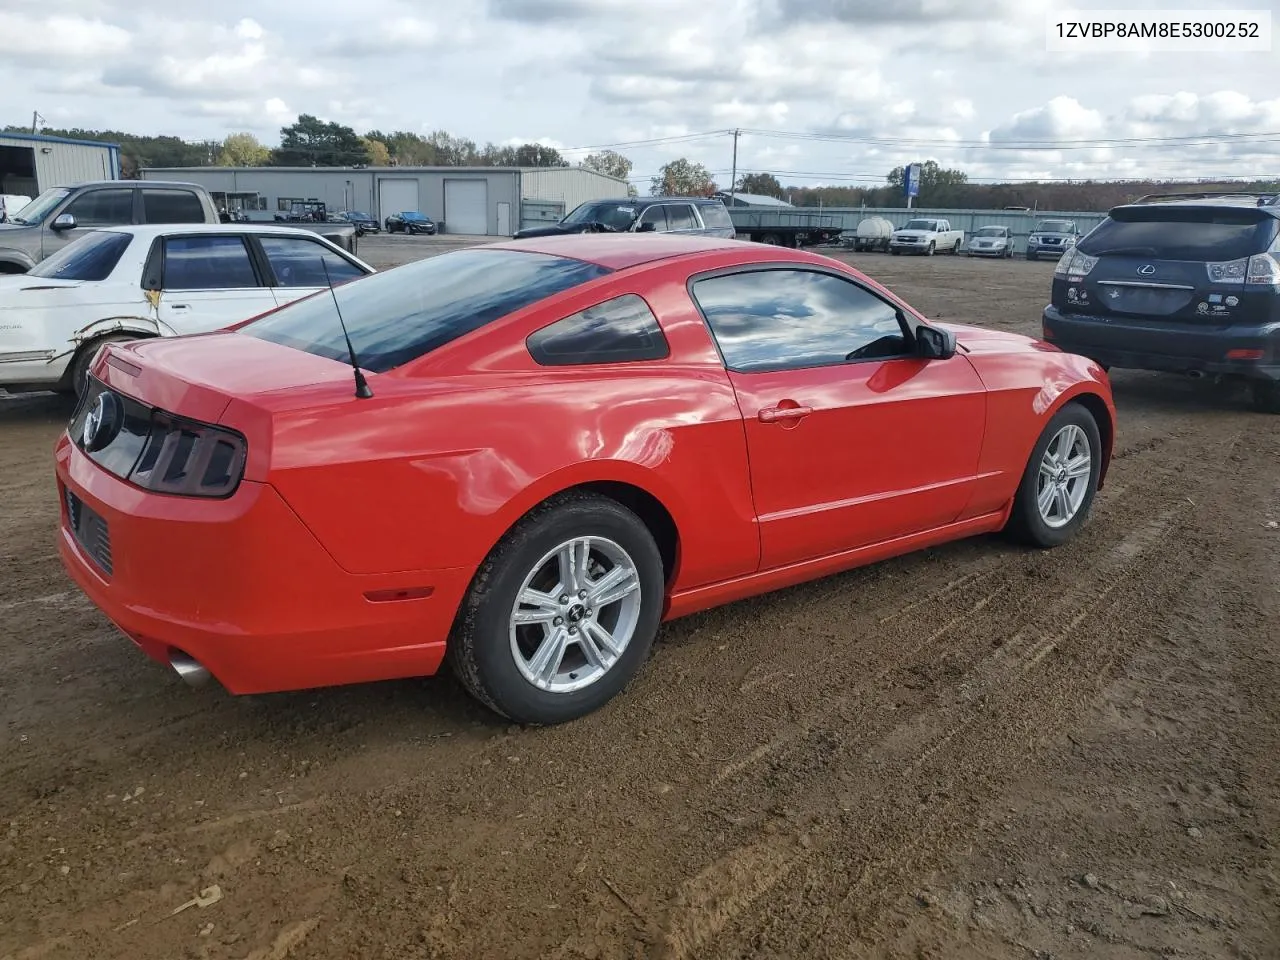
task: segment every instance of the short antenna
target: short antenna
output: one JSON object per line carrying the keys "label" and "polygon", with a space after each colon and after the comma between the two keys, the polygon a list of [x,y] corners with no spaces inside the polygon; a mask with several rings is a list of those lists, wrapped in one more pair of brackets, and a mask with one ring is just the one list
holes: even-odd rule
{"label": "short antenna", "polygon": [[355,388],[355,394],[357,398],[365,399],[373,397],[373,393],[359,365],[357,356],[349,336],[324,256],[322,255],[320,259],[326,282],[334,304],[340,326],[343,333],[354,374]]}

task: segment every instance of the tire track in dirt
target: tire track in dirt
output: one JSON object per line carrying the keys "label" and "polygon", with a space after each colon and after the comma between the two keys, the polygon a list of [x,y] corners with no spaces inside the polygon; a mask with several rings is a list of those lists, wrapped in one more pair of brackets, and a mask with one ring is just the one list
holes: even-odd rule
{"label": "tire track in dirt", "polygon": [[[800,887],[780,899],[779,890],[750,888],[750,897],[740,896],[728,880],[720,902],[764,905],[754,924],[749,909],[731,925],[721,921],[716,928],[733,930],[720,941],[690,944],[683,932],[691,922],[679,913],[670,923],[666,957],[731,957],[744,943],[771,943],[778,955],[792,956],[802,943],[806,956],[826,956],[833,925],[850,935],[833,938],[844,944],[861,933],[865,917],[885,901],[882,891],[910,872],[910,868],[969,825],[972,816],[963,809],[993,779],[1002,775],[1020,752],[1033,752],[1029,715],[1045,730],[1053,730],[1077,703],[1088,698],[1119,655],[1102,644],[1083,649],[1078,628],[1092,619],[1091,636],[1113,623],[1123,623],[1134,608],[1150,609],[1155,596],[1173,596],[1181,582],[1195,573],[1194,557],[1159,550],[1183,510],[1176,507],[1122,539],[1095,573],[1056,604],[1050,616],[1035,619],[1057,629],[1034,631],[1029,624],[975,666],[961,683],[907,723],[898,726],[861,757],[846,753],[839,782],[846,788],[859,781],[890,785],[889,793],[852,800],[857,788],[843,794],[842,804],[863,809],[868,819],[852,818],[853,808],[836,820],[825,814],[836,800],[832,789],[797,800],[802,811],[792,819],[808,822],[798,842],[784,847],[786,867],[775,872],[778,887]],[[847,880],[843,894],[824,883],[823,897],[816,896],[811,880],[814,875]],[[918,789],[926,783],[940,784],[941,790],[926,791],[930,813],[922,815]],[[1147,592],[1143,586],[1158,569],[1165,568],[1158,591]],[[815,924],[806,906],[820,902],[828,919]],[[861,868],[850,862],[851,851],[866,850]],[[796,942],[797,931],[806,929],[812,940]],[[1072,656],[1048,657],[1070,646]],[[1096,600],[1088,600],[1093,585],[1100,586]],[[1052,704],[1044,700],[1046,689],[1056,694]],[[814,834],[826,832],[824,841],[814,842]],[[964,780],[964,798],[955,796]]]}

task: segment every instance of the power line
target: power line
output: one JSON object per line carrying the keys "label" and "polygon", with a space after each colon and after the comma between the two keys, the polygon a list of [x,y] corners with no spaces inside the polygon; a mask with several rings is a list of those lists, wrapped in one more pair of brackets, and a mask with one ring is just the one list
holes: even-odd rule
{"label": "power line", "polygon": [[1007,140],[940,140],[936,138],[909,138],[879,137],[817,132],[799,132],[743,128],[742,134],[770,138],[833,142],[846,142],[890,146],[919,146],[1005,150],[1065,150],[1106,148],[1112,146],[1172,145],[1181,146],[1219,145],[1228,143],[1261,144],[1280,142],[1280,131],[1239,134],[1201,134],[1153,137],[1099,138],[1071,140],[1043,140],[1029,139]]}

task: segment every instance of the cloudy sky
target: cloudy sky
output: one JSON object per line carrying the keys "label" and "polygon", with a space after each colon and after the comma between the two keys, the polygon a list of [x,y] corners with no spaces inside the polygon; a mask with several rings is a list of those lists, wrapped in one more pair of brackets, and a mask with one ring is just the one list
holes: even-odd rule
{"label": "cloudy sky", "polygon": [[[7,123],[29,123],[34,109],[53,127],[110,128],[204,140],[247,129],[274,145],[280,127],[301,112],[367,129],[446,130],[482,143],[536,140],[565,149],[620,144],[642,179],[678,155],[704,162],[724,185],[729,181],[731,139],[720,131],[742,127],[739,171],[774,171],[785,183],[877,183],[896,164],[931,159],[966,170],[973,179],[1157,176],[1280,176],[1280,48],[1266,53],[1048,53],[1045,36],[1046,11],[1065,7],[1065,0],[729,0],[230,0],[0,0],[0,114]],[[1280,0],[1079,2],[1076,8],[1269,9],[1280,28]]]}

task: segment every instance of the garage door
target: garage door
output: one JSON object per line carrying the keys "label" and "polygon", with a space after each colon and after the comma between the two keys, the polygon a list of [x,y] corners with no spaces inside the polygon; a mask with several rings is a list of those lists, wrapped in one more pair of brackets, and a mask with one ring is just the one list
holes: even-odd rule
{"label": "garage door", "polygon": [[446,179],[444,183],[445,193],[445,207],[444,212],[445,232],[453,234],[465,234],[484,235],[489,233],[488,220],[487,180]]}
{"label": "garage door", "polygon": [[388,216],[403,211],[420,211],[419,202],[419,183],[418,179],[394,178],[381,178],[379,182],[379,219],[384,224]]}

